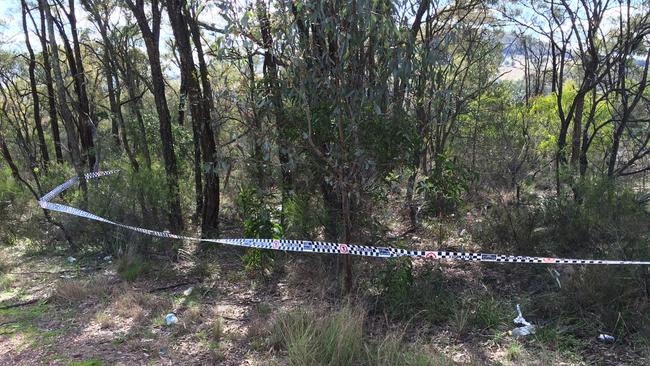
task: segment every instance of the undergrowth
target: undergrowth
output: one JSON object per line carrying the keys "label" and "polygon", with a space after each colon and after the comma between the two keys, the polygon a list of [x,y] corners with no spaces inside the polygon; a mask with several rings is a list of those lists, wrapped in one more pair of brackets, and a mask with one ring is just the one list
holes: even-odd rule
{"label": "undergrowth", "polygon": [[398,334],[389,334],[379,339],[371,339],[366,335],[365,322],[365,311],[358,307],[347,305],[336,311],[325,314],[303,309],[298,309],[278,315],[271,324],[269,334],[269,342],[272,347],[285,353],[289,365],[326,365],[330,366],[343,365],[444,365],[450,364],[446,359],[439,355],[427,353],[413,345],[408,345],[403,342],[403,337]]}

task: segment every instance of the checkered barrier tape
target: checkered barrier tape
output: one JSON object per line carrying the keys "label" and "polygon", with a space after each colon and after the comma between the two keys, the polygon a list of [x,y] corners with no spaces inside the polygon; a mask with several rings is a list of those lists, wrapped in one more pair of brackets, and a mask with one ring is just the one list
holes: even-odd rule
{"label": "checkered barrier tape", "polygon": [[[399,248],[367,246],[317,241],[261,239],[208,239],[174,234],[166,231],[156,231],[119,223],[73,207],[55,203],[50,201],[79,181],[79,177],[74,177],[50,191],[39,200],[40,206],[45,209],[69,214],[113,225],[148,235],[164,238],[216,243],[244,247],[297,252],[352,255],[384,258],[401,257],[405,256],[426,258],[434,260],[439,259],[444,259],[480,262],[524,263],[553,264],[573,264],[588,265],[592,264],[609,265],[650,265],[650,261],[601,260],[587,259],[575,259],[544,257],[516,256],[507,255],[465,252],[408,250]],[[90,180],[117,173],[117,170],[85,173],[85,179]]]}

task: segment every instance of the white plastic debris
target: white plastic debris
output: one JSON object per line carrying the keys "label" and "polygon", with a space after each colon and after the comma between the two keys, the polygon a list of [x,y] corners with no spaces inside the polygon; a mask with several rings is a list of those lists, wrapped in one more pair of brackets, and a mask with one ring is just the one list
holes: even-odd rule
{"label": "white plastic debris", "polygon": [[518,327],[514,329],[509,333],[515,338],[518,338],[527,336],[533,334],[535,334],[535,326],[533,325],[530,325],[526,326]]}
{"label": "white plastic debris", "polygon": [[517,317],[513,321],[516,325],[520,325],[509,333],[515,338],[524,337],[535,333],[535,326],[527,321],[525,319],[522,314],[519,303],[516,306],[517,313]]}
{"label": "white plastic debris", "polygon": [[102,258],[104,259],[102,260],[107,261],[112,261],[112,256],[110,255],[108,255]]}
{"label": "white plastic debris", "polygon": [[600,333],[597,338],[600,342],[608,344],[614,343],[615,339],[615,337],[611,335],[603,333]]}
{"label": "white plastic debris", "polygon": [[78,260],[75,257],[71,256],[70,256],[67,258],[67,262],[71,264],[75,263]]}
{"label": "white plastic debris", "polygon": [[167,326],[172,325],[178,323],[178,319],[174,313],[170,313],[168,314],[167,314],[165,319],[166,323]]}
{"label": "white plastic debris", "polygon": [[190,287],[188,288],[184,291],[183,290],[183,295],[186,296],[192,295],[191,294],[193,290],[193,287]]}
{"label": "white plastic debris", "polygon": [[530,323],[526,321],[522,314],[521,309],[519,304],[517,304],[516,307],[517,312],[517,316],[513,321],[514,323],[519,325],[520,324],[524,326],[528,325],[532,325]]}

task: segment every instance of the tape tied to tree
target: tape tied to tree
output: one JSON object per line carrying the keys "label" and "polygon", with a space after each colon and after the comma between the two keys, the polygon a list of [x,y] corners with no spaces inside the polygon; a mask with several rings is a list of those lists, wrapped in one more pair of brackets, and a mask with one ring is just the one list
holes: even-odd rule
{"label": "tape tied to tree", "polygon": [[[478,262],[553,264],[598,265],[650,265],[650,261],[608,260],[594,259],[578,259],[528,256],[520,256],[467,252],[410,250],[390,247],[379,247],[317,241],[277,239],[217,239],[201,238],[175,234],[165,231],[157,231],[119,223],[77,208],[51,202],[56,197],[79,181],[79,177],[73,177],[44,195],[38,202],[43,209],[60,212],[120,227],[144,234],[163,238],[215,243],[243,247],[296,252],[350,255],[385,258],[404,257],[403,256],[430,259],[445,259]],[[86,180],[91,180],[117,173],[119,170],[112,170],[88,173],[84,176]]]}

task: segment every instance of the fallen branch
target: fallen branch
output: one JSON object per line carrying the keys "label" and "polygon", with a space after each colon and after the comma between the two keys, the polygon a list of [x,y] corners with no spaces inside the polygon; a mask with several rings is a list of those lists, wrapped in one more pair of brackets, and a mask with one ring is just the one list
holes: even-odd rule
{"label": "fallen branch", "polygon": [[86,271],[91,271],[100,270],[103,268],[101,267],[95,267],[91,268],[84,268],[72,269],[57,271],[41,271],[19,272],[10,272],[6,274],[19,275],[24,275],[45,274],[61,274],[73,272]]}
{"label": "fallen branch", "polygon": [[184,286],[198,283],[198,281],[190,281],[186,282],[182,282],[177,284],[160,287],[149,290],[149,293],[152,293],[167,290],[173,289]]}
{"label": "fallen branch", "polygon": [[36,298],[24,302],[12,304],[10,305],[0,306],[0,310],[4,310],[19,307],[33,304],[41,300],[40,298]]}

